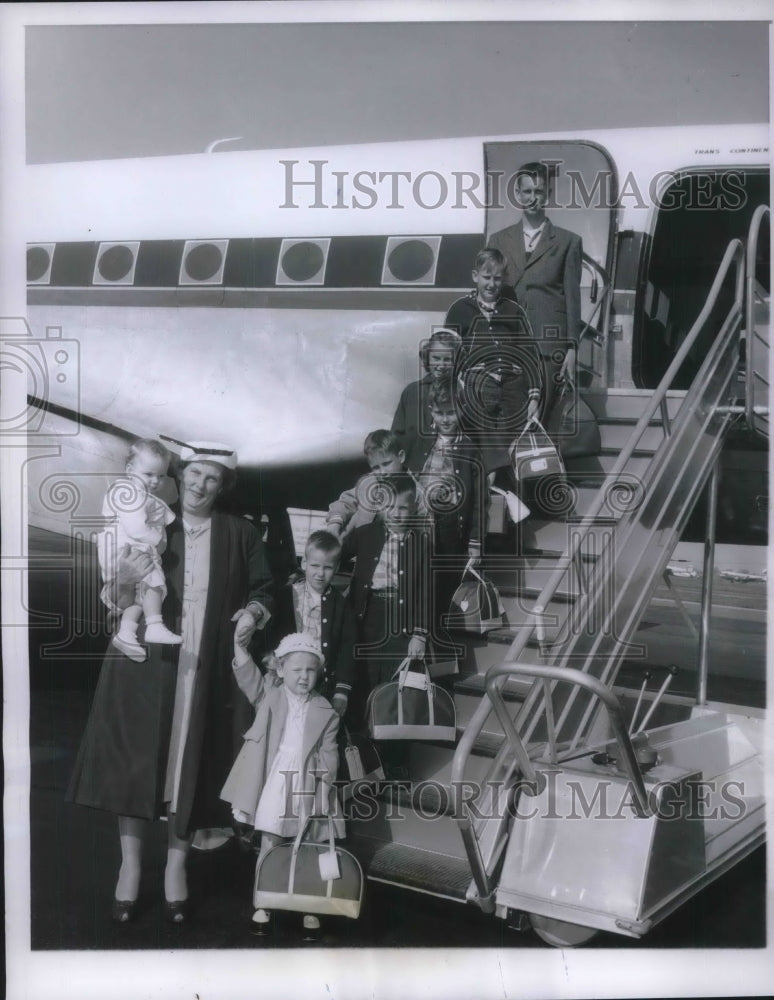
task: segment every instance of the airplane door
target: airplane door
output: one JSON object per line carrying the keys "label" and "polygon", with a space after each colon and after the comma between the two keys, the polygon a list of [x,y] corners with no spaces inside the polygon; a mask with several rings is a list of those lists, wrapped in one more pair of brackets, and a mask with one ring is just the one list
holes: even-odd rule
{"label": "airplane door", "polygon": [[750,225],[746,254],[746,411],[747,422],[758,433],[769,438],[769,332],[770,314],[769,307],[770,293],[768,248],[770,244],[770,210],[768,206],[762,205],[757,208]]}
{"label": "airplane door", "polygon": [[553,179],[545,212],[553,224],[578,234],[582,239],[584,258],[581,280],[581,312],[583,323],[578,355],[579,377],[583,383],[604,387],[607,381],[606,332],[610,305],[610,279],[613,269],[615,210],[618,194],[617,174],[611,157],[600,145],[586,141],[518,141],[485,143],[484,152],[489,191],[486,226],[487,237],[520,221],[522,214],[516,198],[516,173],[522,165],[538,161],[549,166]]}

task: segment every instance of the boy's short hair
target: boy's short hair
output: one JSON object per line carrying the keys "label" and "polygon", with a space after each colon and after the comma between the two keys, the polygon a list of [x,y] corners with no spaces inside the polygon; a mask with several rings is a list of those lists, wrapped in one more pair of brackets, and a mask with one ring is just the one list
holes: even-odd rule
{"label": "boy's short hair", "polygon": [[383,477],[380,484],[385,500],[385,507],[388,500],[391,501],[399,496],[410,493],[416,499],[417,487],[416,482],[413,476],[407,472],[402,472],[398,473],[392,473]]}
{"label": "boy's short hair", "polygon": [[429,394],[429,402],[430,408],[443,409],[455,409],[455,400],[450,382],[442,382],[431,386]]}
{"label": "boy's short hair", "polygon": [[341,541],[333,534],[329,531],[321,529],[315,531],[310,534],[306,542],[305,549],[305,555],[311,548],[315,548],[327,554],[340,553],[342,546]]}
{"label": "boy's short hair", "polygon": [[402,441],[394,432],[384,429],[379,429],[369,433],[365,439],[363,448],[365,456],[369,458],[377,452],[382,451],[391,455],[398,456],[403,447]]}
{"label": "boy's short hair", "polygon": [[127,465],[136,458],[140,452],[150,453],[163,460],[169,463],[171,458],[171,454],[167,448],[159,441],[155,439],[150,439],[140,438],[133,441],[129,448],[126,461]]}
{"label": "boy's short hair", "polygon": [[457,353],[462,345],[462,339],[458,332],[451,329],[443,328],[434,331],[429,339],[423,342],[420,348],[419,355],[426,372],[429,372],[429,352],[440,347],[453,350],[455,357]]}
{"label": "boy's short hair", "polygon": [[478,271],[482,269],[486,264],[490,264],[507,271],[507,261],[503,253],[498,248],[486,246],[477,253],[474,263],[473,270]]}
{"label": "boy's short hair", "polygon": [[527,176],[536,181],[541,179],[544,183],[547,191],[557,175],[557,166],[553,163],[549,165],[540,161],[532,161],[519,167],[516,172],[516,178],[517,184],[522,176]]}

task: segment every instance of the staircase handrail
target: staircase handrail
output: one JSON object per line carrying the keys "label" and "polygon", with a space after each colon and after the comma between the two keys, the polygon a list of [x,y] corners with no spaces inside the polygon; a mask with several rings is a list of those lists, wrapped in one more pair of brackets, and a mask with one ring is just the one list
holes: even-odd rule
{"label": "staircase handrail", "polygon": [[649,815],[648,799],[641,772],[630,737],[627,730],[618,698],[608,687],[596,678],[578,669],[553,665],[526,664],[506,661],[489,669],[486,675],[486,688],[487,694],[510,740],[518,742],[517,758],[526,758],[527,764],[523,771],[529,784],[537,785],[540,772],[536,771],[505,707],[498,678],[515,675],[568,683],[586,689],[598,698],[605,707],[620,754],[618,759],[629,781],[634,794],[636,813],[642,817]]}
{"label": "staircase handrail", "polygon": [[[671,363],[664,374],[613,467],[604,477],[608,479],[620,476],[655,414],[662,404],[671,385],[717,303],[723,285],[732,266],[736,267],[735,296],[729,315],[735,309],[741,309],[744,292],[744,272],[745,250],[740,239],[733,239],[727,246],[704,305]],[[465,728],[454,755],[451,773],[451,788],[455,801],[454,806],[480,896],[492,897],[485,870],[482,877],[481,855],[466,803],[458,800],[457,789],[462,788],[466,766],[474,745],[492,709],[490,701],[482,699]],[[553,596],[594,524],[605,500],[601,488],[588,512],[574,529],[572,544],[562,556],[542,591],[536,604],[508,650],[508,662],[516,661],[523,652],[534,628],[543,621],[544,608]],[[501,689],[507,677],[499,674],[493,682]],[[669,436],[669,429],[665,427],[665,435]]]}
{"label": "staircase handrail", "polygon": [[754,401],[754,378],[753,363],[754,357],[753,342],[755,334],[753,320],[756,274],[754,250],[757,245],[761,226],[764,218],[770,214],[770,207],[766,205],[759,205],[754,212],[749,229],[746,251],[746,291],[745,304],[746,312],[747,344],[745,398],[745,417],[749,427],[754,427],[755,406]]}
{"label": "staircase handrail", "polygon": [[[744,284],[744,246],[740,240],[734,239],[728,245],[704,305],[684,341],[655,390],[611,470],[603,475],[606,480],[613,480],[622,473],[675,378],[701,332],[715,305],[732,263],[737,265],[735,307],[741,307]],[[516,659],[524,649],[532,630],[542,619],[542,612],[554,595],[590,530],[594,525],[606,499],[604,491],[600,489],[580,523],[573,528],[571,545],[561,557],[539,596],[530,618],[534,621],[525,623],[509,649],[509,658]]]}

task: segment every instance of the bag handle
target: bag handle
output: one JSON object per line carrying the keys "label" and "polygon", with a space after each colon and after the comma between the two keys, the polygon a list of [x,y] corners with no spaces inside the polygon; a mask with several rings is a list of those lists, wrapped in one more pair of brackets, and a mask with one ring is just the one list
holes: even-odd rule
{"label": "bag handle", "polygon": [[413,658],[407,656],[403,659],[398,667],[392,675],[391,680],[396,680],[394,679],[398,678],[400,682],[400,675],[409,670]]}
{"label": "bag handle", "polygon": [[544,435],[548,436],[547,432],[537,416],[533,416],[526,423],[522,431],[515,440],[511,446],[512,449],[517,446],[524,436],[533,434],[532,428],[541,431]]}
{"label": "bag handle", "polygon": [[486,581],[484,579],[475,568],[473,559],[469,559],[467,563],[463,572],[463,576],[468,573],[471,575],[482,584],[486,585]]}
{"label": "bag handle", "polygon": [[[422,658],[421,662],[425,679],[425,685],[424,690],[426,694],[428,703],[428,717],[429,725],[434,725],[433,684],[425,660]],[[398,683],[398,701],[397,724],[404,725],[403,698],[402,696],[405,685],[400,677]],[[408,672],[408,665],[402,671],[403,678]],[[410,658],[406,658],[403,662],[404,664],[412,662]]]}
{"label": "bag handle", "polygon": [[[400,691],[407,687],[417,688],[427,690],[432,683],[428,668],[425,659],[407,658],[408,665],[401,669],[398,679],[398,686]],[[414,676],[422,676],[424,681],[421,687],[417,684],[408,684],[408,678],[409,672]],[[422,666],[422,674],[416,671],[410,671],[409,667],[412,662],[419,662]]]}
{"label": "bag handle", "polygon": [[[331,815],[323,816],[316,816],[312,813],[308,813],[299,824],[299,831],[293,844],[289,874],[288,885],[288,894],[294,893],[297,859],[298,853],[303,842],[304,835],[311,821],[315,819],[321,820],[327,818],[328,826],[328,830],[329,850],[335,853],[335,839],[334,834],[333,819]],[[330,896],[332,885],[329,879],[327,896]]]}

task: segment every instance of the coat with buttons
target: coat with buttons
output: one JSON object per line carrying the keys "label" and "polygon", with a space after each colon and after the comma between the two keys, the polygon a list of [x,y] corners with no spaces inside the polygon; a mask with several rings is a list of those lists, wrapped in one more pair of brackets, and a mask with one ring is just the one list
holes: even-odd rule
{"label": "coat with buttons", "polygon": [[[469,542],[482,543],[484,537],[487,500],[485,488],[485,472],[481,454],[475,443],[466,435],[460,433],[450,446],[459,499],[456,509],[448,513],[444,512],[435,514],[436,527],[442,519],[445,534],[452,533],[456,538],[456,551],[465,553]],[[417,476],[421,485],[421,474],[436,439],[416,435],[407,445],[406,463],[409,470]]]}
{"label": "coat with buttons", "polygon": [[418,433],[425,435],[432,434],[429,410],[429,402],[430,392],[434,381],[429,372],[421,379],[406,386],[402,392],[392,421],[391,430],[404,441],[409,440]]}
{"label": "coat with buttons", "polygon": [[[318,687],[326,698],[332,698],[334,694],[350,695],[355,672],[354,647],[357,640],[357,628],[352,609],[343,594],[329,585],[321,597],[321,642],[324,659],[323,676]],[[288,583],[277,591],[273,616],[267,629],[267,640],[270,648],[275,648],[286,635],[301,631],[296,619],[292,583]]]}
{"label": "coat with buttons", "polygon": [[[426,531],[409,529],[399,543],[397,599],[399,628],[407,635],[427,635],[429,616],[429,539]],[[380,516],[371,523],[357,528],[344,539],[342,554],[342,563],[354,558],[355,562],[348,598],[358,620],[363,621],[372,590],[373,575],[387,539],[387,530]]]}
{"label": "coat with buttons", "polygon": [[548,397],[547,367],[551,363],[542,354],[534,337],[525,311],[515,300],[501,295],[492,314],[485,314],[479,307],[475,290],[452,303],[446,318],[446,325],[458,331],[463,341],[457,364],[455,379],[462,427],[480,448],[487,471],[509,465],[509,448],[526,424],[530,398]]}
{"label": "coat with buttons", "polygon": [[[280,684],[268,675],[265,679],[252,659],[243,664],[233,664],[233,671],[237,684],[255,710],[254,721],[244,734],[244,741],[219,796],[235,809],[250,816],[254,815],[273,761],[278,752],[288,712],[287,698]],[[303,743],[297,793],[288,804],[288,814],[297,816],[303,811],[308,815],[333,816],[335,836],[343,837],[345,832],[335,787],[338,765],[337,733],[339,726],[339,717],[327,700],[317,693],[311,693],[303,727]],[[311,839],[318,839],[319,830],[313,828],[310,832]]]}
{"label": "coat with buttons", "polygon": [[491,315],[485,313],[479,308],[475,289],[454,302],[447,313],[444,325],[457,331],[462,339],[462,348],[458,362],[458,376],[474,365],[484,366],[504,377],[519,369],[523,372],[529,388],[541,389],[543,380],[543,367],[537,344],[525,310],[514,300],[502,295],[498,300]]}

